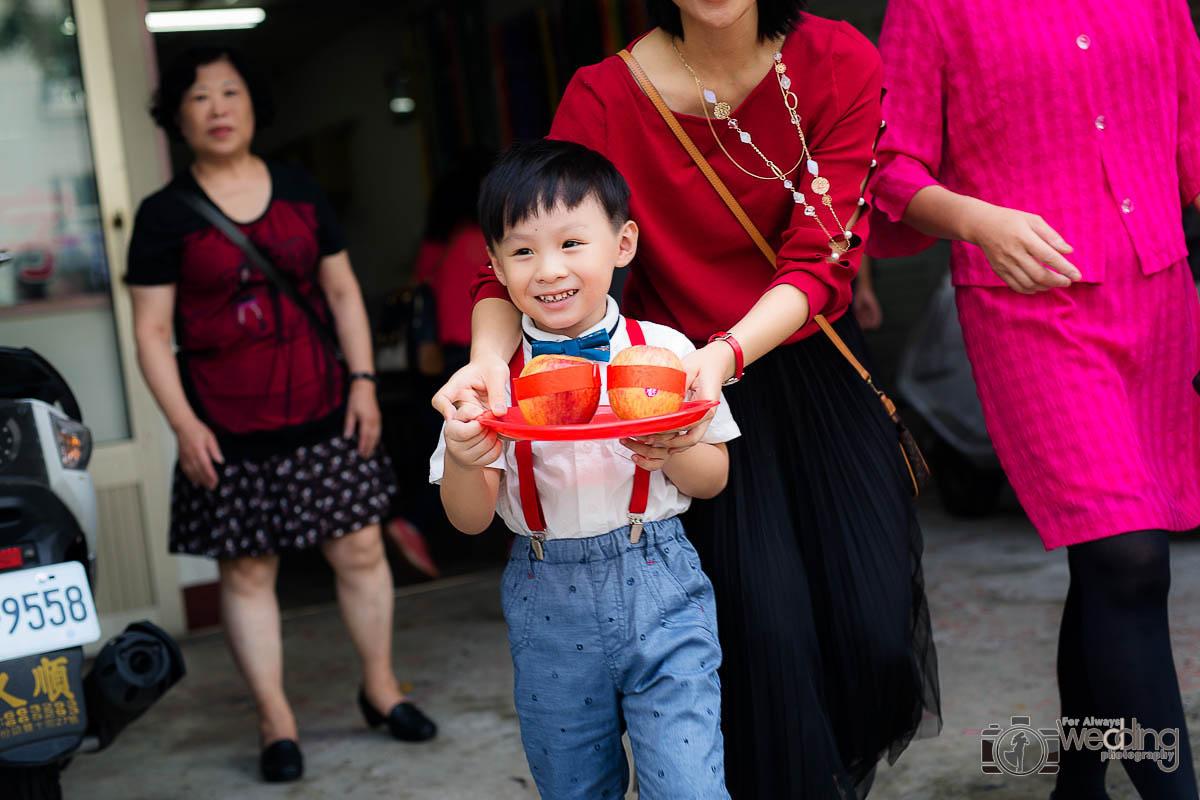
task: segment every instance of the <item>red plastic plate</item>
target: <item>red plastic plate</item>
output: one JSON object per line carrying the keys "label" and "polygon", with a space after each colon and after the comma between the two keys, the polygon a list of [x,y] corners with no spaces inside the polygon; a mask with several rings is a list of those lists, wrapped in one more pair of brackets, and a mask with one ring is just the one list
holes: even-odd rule
{"label": "red plastic plate", "polygon": [[613,439],[659,433],[685,428],[701,419],[712,408],[718,405],[718,401],[689,401],[684,403],[677,412],[634,420],[627,420],[616,417],[609,406],[601,405],[591,421],[585,424],[552,426],[529,424],[524,418],[518,406],[513,405],[503,417],[497,417],[487,412],[477,418],[481,424],[494,430],[503,437],[516,440],[547,441],[575,441]]}

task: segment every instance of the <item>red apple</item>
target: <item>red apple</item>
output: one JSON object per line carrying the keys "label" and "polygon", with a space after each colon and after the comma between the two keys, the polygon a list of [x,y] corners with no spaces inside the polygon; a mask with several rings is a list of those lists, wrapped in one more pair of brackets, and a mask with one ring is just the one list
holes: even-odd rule
{"label": "red apple", "polygon": [[666,348],[647,345],[639,345],[624,349],[613,358],[609,368],[608,399],[614,414],[623,419],[636,419],[672,413],[681,407],[685,391],[686,372],[680,359],[674,352]]}
{"label": "red apple", "polygon": [[[525,366],[515,384],[516,402],[527,423],[539,425],[566,425],[587,423],[592,419],[598,406],[602,388],[599,365],[580,357],[552,354],[544,354],[532,358]],[[558,370],[571,370],[560,375],[553,375]]]}

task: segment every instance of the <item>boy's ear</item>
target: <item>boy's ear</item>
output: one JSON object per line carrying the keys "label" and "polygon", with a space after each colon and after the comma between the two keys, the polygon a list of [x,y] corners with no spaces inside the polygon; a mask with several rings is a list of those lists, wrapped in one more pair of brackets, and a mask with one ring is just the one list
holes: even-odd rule
{"label": "boy's ear", "polygon": [[503,286],[507,286],[507,282],[503,270],[500,259],[498,259],[490,247],[486,249],[490,263],[497,278]]}
{"label": "boy's ear", "polygon": [[639,231],[637,224],[632,220],[627,220],[618,231],[618,256],[615,266],[619,268],[627,266],[632,260],[636,254]]}

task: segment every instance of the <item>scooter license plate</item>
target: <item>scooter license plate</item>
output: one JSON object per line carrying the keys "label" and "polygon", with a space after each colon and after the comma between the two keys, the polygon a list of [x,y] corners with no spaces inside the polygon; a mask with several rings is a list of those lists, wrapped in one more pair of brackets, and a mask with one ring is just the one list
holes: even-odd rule
{"label": "scooter license plate", "polygon": [[[0,663],[0,767],[64,755],[75,749],[88,726],[82,679],[83,654],[80,647],[55,652],[41,653]],[[57,744],[44,744],[31,753],[24,747],[52,740]],[[0,796],[7,796],[8,787],[0,783]]]}
{"label": "scooter license plate", "polygon": [[0,662],[29,655],[80,646],[98,640],[101,635],[97,614],[84,567],[78,562],[65,562],[0,574]]}

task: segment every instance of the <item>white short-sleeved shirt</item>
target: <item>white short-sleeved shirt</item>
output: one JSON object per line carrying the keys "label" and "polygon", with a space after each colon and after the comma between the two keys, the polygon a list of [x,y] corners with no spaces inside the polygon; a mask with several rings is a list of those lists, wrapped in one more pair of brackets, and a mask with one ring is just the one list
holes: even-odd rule
{"label": "white short-sleeved shirt", "polygon": [[[582,538],[601,534],[628,524],[628,512],[635,470],[630,450],[614,439],[578,442],[534,442],[532,446],[534,471],[547,529],[546,538]],[[522,512],[514,442],[506,442],[501,456],[489,466],[503,471],[496,510],[512,530],[523,535],[531,534]],[[649,499],[644,517],[647,521],[664,520],[681,513],[689,507],[692,499],[679,491],[660,469],[650,473]],[[696,349],[682,333],[660,324],[641,322],[646,344],[668,348],[682,357]],[[702,440],[707,443],[727,442],[741,435],[723,398]],[[611,356],[630,345],[624,318],[619,315],[616,302],[609,298],[606,318],[591,330],[615,330],[611,337]],[[530,338],[556,342],[568,338],[538,330],[527,315],[522,321],[526,362],[531,356]],[[430,461],[430,482],[436,484],[442,479],[445,450],[444,430]],[[600,403],[607,404],[607,386],[603,387]]]}

